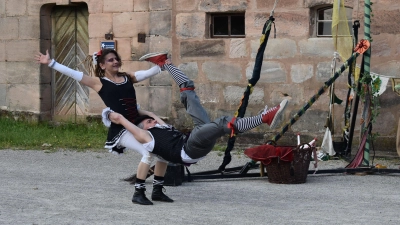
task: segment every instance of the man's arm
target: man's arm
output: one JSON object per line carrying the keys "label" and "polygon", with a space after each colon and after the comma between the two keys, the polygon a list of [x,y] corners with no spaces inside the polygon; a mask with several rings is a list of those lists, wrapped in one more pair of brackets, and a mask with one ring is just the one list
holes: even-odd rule
{"label": "man's arm", "polygon": [[125,117],[120,114],[115,112],[110,112],[112,113],[109,113],[108,117],[112,122],[116,124],[120,124],[126,128],[135,138],[138,142],[142,143],[146,143],[151,141],[152,139],[151,135],[145,130],[139,128],[135,125],[128,121]]}

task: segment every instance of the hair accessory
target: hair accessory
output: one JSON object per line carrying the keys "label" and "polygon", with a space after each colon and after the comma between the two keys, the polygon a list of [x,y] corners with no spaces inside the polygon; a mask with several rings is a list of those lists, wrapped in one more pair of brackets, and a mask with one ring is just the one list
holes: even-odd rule
{"label": "hair accessory", "polygon": [[97,65],[98,56],[101,56],[102,54],[102,50],[98,51],[100,52],[94,52],[92,56],[93,58],[93,65]]}

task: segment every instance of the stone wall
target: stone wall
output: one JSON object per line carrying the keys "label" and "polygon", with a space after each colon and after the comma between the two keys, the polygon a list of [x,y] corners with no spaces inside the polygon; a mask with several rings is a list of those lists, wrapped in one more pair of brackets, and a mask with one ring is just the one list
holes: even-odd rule
{"label": "stone wall", "polygon": [[[23,0],[19,1],[7,0],[0,0],[0,101],[0,105],[3,110],[32,112],[40,114],[43,103],[47,98],[40,91],[49,81],[44,82],[41,76],[47,68],[36,65],[31,58],[37,51],[45,47],[40,40],[46,30],[40,30],[40,17],[41,7],[46,4],[64,5],[82,3],[87,4],[89,13],[89,54],[99,50],[99,42],[104,39],[104,34],[112,32],[123,61],[122,71],[130,71],[150,68],[150,63],[138,61],[139,57],[148,52],[161,51],[169,51],[175,64],[197,83],[196,90],[206,109],[212,118],[227,114],[232,115],[237,109],[254,65],[254,59],[258,48],[261,29],[271,13],[275,0],[98,0],[77,1],[73,0]],[[252,95],[246,112],[247,116],[256,115],[265,104],[271,107],[278,104],[286,94],[291,101],[285,116],[285,121],[289,120],[331,76],[330,67],[334,51],[332,38],[312,38],[312,8],[322,5],[332,4],[333,0],[279,0],[274,12],[276,33],[272,32],[265,52],[261,78],[257,84]],[[372,7],[373,11],[371,34],[373,39],[372,50],[371,71],[383,75],[398,77],[400,53],[399,17],[400,3],[395,0],[375,0]],[[191,121],[180,104],[178,88],[166,72],[142,83],[136,85],[138,100],[142,107],[167,118],[178,127],[191,127]],[[397,130],[397,121],[400,116],[399,107],[399,97],[393,92],[390,81],[380,99],[381,111],[372,131],[380,133],[382,140],[375,148],[395,150],[395,137]],[[245,12],[246,38],[220,39],[209,38],[207,19],[208,12]],[[290,129],[285,138],[290,139],[299,132],[310,137],[316,136],[322,140],[326,118],[328,114],[328,95],[324,94],[313,105]],[[345,4],[353,9],[353,19],[359,19],[361,23],[359,35],[363,38],[363,12],[364,0],[346,0]],[[336,136],[342,136],[344,104],[334,106]],[[347,78],[344,74],[335,83],[335,93],[344,101],[347,93]],[[99,114],[104,106],[97,94],[92,92],[90,96],[90,114],[95,115]],[[265,134],[265,139],[270,138],[281,129],[271,130],[266,126],[262,126],[252,131],[254,135]],[[145,43],[137,42],[139,32],[147,35]],[[355,135],[356,144],[360,130],[357,124]],[[362,109],[358,109],[358,119]]]}

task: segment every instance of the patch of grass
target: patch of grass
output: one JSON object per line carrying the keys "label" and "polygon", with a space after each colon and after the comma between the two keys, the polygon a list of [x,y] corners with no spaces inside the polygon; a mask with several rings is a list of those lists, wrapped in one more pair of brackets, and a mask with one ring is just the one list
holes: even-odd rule
{"label": "patch of grass", "polygon": [[103,149],[107,134],[107,128],[98,122],[92,122],[85,124],[63,123],[65,124],[56,125],[46,122],[34,123],[36,122],[17,121],[13,119],[4,117],[0,117],[0,149],[30,149],[35,150],[44,149],[51,153],[52,150],[65,149],[83,150],[96,149]]}

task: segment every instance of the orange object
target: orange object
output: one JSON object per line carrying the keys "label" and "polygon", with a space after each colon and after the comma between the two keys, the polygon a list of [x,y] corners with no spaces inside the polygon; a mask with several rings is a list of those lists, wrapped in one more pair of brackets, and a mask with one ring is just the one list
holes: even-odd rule
{"label": "orange object", "polygon": [[355,48],[354,51],[360,54],[363,54],[370,46],[370,42],[367,40],[364,39],[360,40],[360,41]]}
{"label": "orange object", "polygon": [[387,169],[387,166],[381,165],[382,164],[377,164],[376,163],[375,168],[382,169]]}

